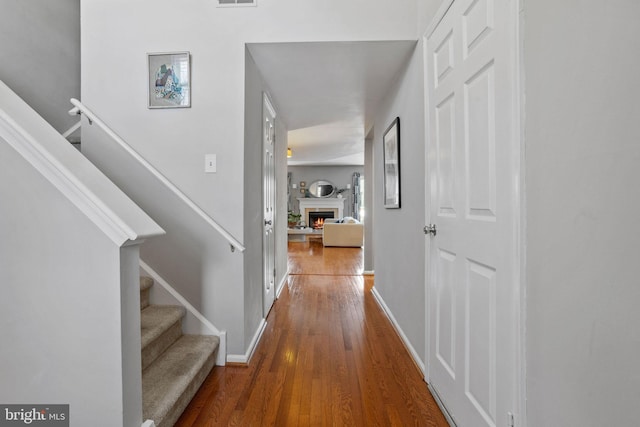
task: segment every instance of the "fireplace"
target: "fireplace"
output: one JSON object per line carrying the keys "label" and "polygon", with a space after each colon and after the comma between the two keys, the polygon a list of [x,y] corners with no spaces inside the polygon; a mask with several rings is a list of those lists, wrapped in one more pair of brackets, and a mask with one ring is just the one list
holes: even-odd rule
{"label": "fireplace", "polygon": [[334,218],[334,211],[332,210],[330,211],[325,211],[309,212],[309,226],[314,229],[322,229],[324,224],[324,220],[328,218]]}
{"label": "fireplace", "polygon": [[313,213],[324,212],[330,212],[334,215],[330,218],[339,218],[343,217],[343,206],[345,199],[343,198],[298,198],[299,204],[299,212],[303,215],[302,220],[310,227],[313,225],[309,215]]}

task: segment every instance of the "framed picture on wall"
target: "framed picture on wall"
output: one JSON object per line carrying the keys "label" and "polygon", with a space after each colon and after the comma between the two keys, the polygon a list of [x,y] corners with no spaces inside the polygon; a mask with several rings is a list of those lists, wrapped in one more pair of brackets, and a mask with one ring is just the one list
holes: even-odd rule
{"label": "framed picture on wall", "polygon": [[391,124],[383,134],[383,169],[384,173],[383,198],[385,208],[394,209],[400,208],[400,120],[397,116]]}
{"label": "framed picture on wall", "polygon": [[151,53],[147,54],[148,60],[148,108],[152,109],[163,108],[187,108],[191,106],[191,99],[190,56],[190,52],[175,52],[171,53]]}

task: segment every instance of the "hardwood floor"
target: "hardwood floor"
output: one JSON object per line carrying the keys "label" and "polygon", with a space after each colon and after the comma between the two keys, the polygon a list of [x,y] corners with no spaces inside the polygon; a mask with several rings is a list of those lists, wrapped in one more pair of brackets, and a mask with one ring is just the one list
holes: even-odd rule
{"label": "hardwood floor", "polygon": [[285,288],[269,314],[264,334],[248,367],[240,366],[215,367],[175,426],[444,426],[448,426],[414,363],[388,320],[375,301],[370,291],[373,284],[373,276],[362,276],[362,250],[351,248],[323,248],[321,241],[289,243],[289,277]]}
{"label": "hardwood floor", "polygon": [[337,276],[360,275],[363,271],[363,252],[361,248],[323,247],[321,238],[311,238],[309,242],[289,242],[288,265],[290,275],[330,275]]}

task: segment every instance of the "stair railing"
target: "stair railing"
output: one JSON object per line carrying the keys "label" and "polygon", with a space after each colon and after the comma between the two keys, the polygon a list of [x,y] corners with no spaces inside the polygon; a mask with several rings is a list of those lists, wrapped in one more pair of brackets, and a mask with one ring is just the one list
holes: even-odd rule
{"label": "stair railing", "polygon": [[78,122],[71,126],[68,130],[61,134],[66,139],[68,139],[70,135],[71,135],[77,130],[81,127],[81,121],[79,120]]}
{"label": "stair railing", "polygon": [[236,249],[240,252],[244,252],[245,248],[242,244],[212,218],[159,171],[138,153],[87,107],[75,98],[71,98],[70,102],[75,107],[69,111],[69,115],[75,115],[84,114],[91,124],[95,123],[112,139],[142,165],[194,211],[206,222],[228,241],[233,253]]}

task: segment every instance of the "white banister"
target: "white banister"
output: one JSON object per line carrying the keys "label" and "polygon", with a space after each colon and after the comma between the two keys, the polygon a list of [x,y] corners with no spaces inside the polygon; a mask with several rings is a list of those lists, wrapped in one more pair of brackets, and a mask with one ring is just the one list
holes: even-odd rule
{"label": "white banister", "polygon": [[92,165],[74,149],[70,149],[67,141],[25,102],[0,80],[0,137],[19,154],[95,224],[118,246],[156,236],[165,234],[164,230],[126,196],[96,168]]}
{"label": "white banister", "polygon": [[235,238],[205,212],[159,171],[138,153],[100,119],[86,106],[76,99],[72,98],[70,101],[75,107],[68,112],[73,115],[84,113],[90,124],[95,123],[110,137],[116,142],[158,179],[212,227],[222,235],[229,243],[233,252],[236,249],[241,252],[245,252],[245,247]]}
{"label": "white banister", "polygon": [[72,126],[65,132],[61,135],[65,138],[67,138],[77,130],[81,127],[81,122],[80,120]]}

